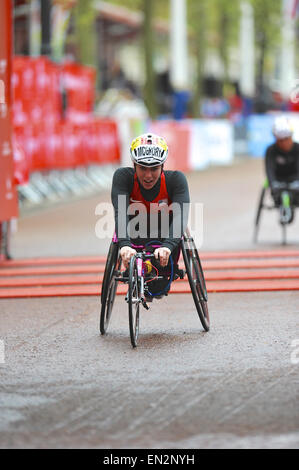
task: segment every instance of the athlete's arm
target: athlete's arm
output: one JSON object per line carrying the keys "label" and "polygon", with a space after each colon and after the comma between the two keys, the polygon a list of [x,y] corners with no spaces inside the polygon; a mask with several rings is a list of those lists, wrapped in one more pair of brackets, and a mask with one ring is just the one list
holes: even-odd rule
{"label": "athlete's arm", "polygon": [[115,229],[119,244],[120,249],[124,247],[131,247],[131,242],[128,233],[128,224],[129,220],[128,215],[128,209],[130,196],[134,182],[134,170],[131,168],[120,168],[115,171],[113,176],[111,194],[111,198],[114,209],[115,225]]}
{"label": "athlete's arm", "polygon": [[190,198],[188,184],[186,177],[181,171],[166,172],[165,173],[167,190],[170,198],[174,206],[178,204],[179,210],[173,210],[173,218],[169,230],[169,238],[163,241],[163,247],[168,247],[172,252],[180,242],[182,236],[187,227],[190,202]]}
{"label": "athlete's arm", "polygon": [[271,146],[267,148],[265,159],[266,174],[267,176],[270,187],[274,186],[273,185],[273,182],[276,181],[275,168],[275,149],[273,145],[271,145]]}

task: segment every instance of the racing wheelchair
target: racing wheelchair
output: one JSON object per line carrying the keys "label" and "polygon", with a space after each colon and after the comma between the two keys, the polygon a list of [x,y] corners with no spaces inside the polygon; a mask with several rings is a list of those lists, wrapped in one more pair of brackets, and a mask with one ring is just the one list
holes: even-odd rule
{"label": "racing wheelchair", "polygon": [[[122,262],[116,237],[114,236],[109,249],[102,283],[101,298],[100,331],[102,335],[106,334],[111,316],[117,289],[119,283],[124,283],[128,285],[128,290],[125,299],[128,305],[130,339],[133,348],[137,347],[139,334],[140,306],[149,309],[148,302],[155,298],[159,299],[168,294],[172,282],[187,275],[194,303],[201,323],[205,331],[209,331],[210,325],[208,306],[208,298],[204,275],[196,246],[187,229],[180,242],[175,259],[170,254],[170,268],[161,268],[154,256],[153,251],[161,244],[155,245],[154,241],[144,246],[132,246],[138,252],[131,258],[128,270],[121,271]],[[185,270],[179,269],[178,262],[181,253],[183,257]],[[151,287],[155,283],[155,290]]]}
{"label": "racing wheelchair", "polygon": [[275,197],[271,194],[271,189],[267,178],[265,181],[259,198],[257,210],[255,218],[254,237],[254,243],[257,243],[261,214],[263,209],[271,210],[275,209],[279,210],[279,220],[282,230],[282,244],[286,246],[287,240],[287,226],[293,222],[294,218],[295,210],[299,205],[298,197],[299,191],[298,182],[296,181],[292,183],[281,183],[280,188],[281,193],[279,198]]}

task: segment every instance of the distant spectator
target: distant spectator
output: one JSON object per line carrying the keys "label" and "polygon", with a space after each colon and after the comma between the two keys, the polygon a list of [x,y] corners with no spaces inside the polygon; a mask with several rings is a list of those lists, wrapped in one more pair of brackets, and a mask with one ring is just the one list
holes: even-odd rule
{"label": "distant spectator", "polygon": [[287,111],[288,109],[288,105],[286,101],[284,99],[280,91],[275,89],[273,90],[272,91],[272,97],[273,101],[272,110],[279,111]]}
{"label": "distant spectator", "polygon": [[225,117],[228,113],[230,109],[230,107],[228,101],[222,98],[207,98],[202,100],[201,111],[202,116],[208,118],[221,118]]}
{"label": "distant spectator", "polygon": [[235,122],[240,120],[241,116],[242,116],[243,106],[243,101],[239,93],[238,92],[237,87],[232,86],[228,86],[224,92],[224,95],[229,105],[229,110],[227,116],[230,119]]}

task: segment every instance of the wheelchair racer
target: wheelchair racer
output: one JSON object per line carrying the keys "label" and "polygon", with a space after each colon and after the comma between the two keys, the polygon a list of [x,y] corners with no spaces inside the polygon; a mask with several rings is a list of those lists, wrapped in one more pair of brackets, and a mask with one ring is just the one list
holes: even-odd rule
{"label": "wheelchair racer", "polygon": [[[146,245],[151,242],[159,241],[160,246],[154,250],[155,257],[163,269],[169,266],[170,255],[176,256],[181,238],[187,226],[189,205],[190,200],[188,184],[185,175],[180,171],[163,170],[168,156],[168,147],[163,137],[148,133],[137,137],[132,142],[130,150],[133,167],[126,167],[117,169],[114,174],[112,184],[111,198],[114,209],[116,234],[119,244],[121,258],[124,266],[128,268],[131,258],[136,252],[136,246]],[[130,222],[135,214],[130,213],[130,208],[138,209],[140,203],[143,207],[144,221],[138,223],[145,226],[139,227],[139,232],[132,234],[130,228]],[[163,232],[163,217],[167,217],[168,231],[166,238]],[[159,222],[157,227],[152,226],[154,218],[152,216],[155,211],[160,212],[160,217],[154,219]],[[120,208],[120,196],[124,203]],[[179,210],[171,210],[175,205]],[[176,229],[179,225],[179,233]]]}
{"label": "wheelchair racer", "polygon": [[[269,146],[266,151],[265,161],[266,173],[273,198],[276,206],[281,206],[283,194],[287,191],[291,199],[290,206],[299,205],[299,144],[293,141],[293,130],[290,122],[286,117],[280,116],[275,119],[273,127],[273,134],[276,140],[275,143]],[[287,217],[290,219],[284,222],[291,222],[294,214],[291,209]]]}

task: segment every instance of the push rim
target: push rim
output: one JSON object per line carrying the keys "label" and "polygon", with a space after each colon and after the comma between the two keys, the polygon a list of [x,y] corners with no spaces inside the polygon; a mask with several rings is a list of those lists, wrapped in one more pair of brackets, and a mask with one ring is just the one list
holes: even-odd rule
{"label": "push rim", "polygon": [[[210,325],[209,314],[208,310],[206,289],[202,270],[199,258],[197,251],[195,247],[190,248],[190,237],[184,237],[184,241],[182,243],[182,251],[185,265],[193,299],[201,322],[203,327],[205,331],[209,331]],[[188,248],[184,247],[186,242],[187,247]]]}
{"label": "push rim", "polygon": [[118,257],[118,245],[112,242],[109,251],[103,279],[101,299],[100,332],[101,330],[101,334],[105,334],[107,330],[111,316],[113,306],[115,298],[118,283],[115,279],[116,275],[116,264],[117,266],[117,270],[120,270],[121,264],[121,257]]}

